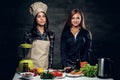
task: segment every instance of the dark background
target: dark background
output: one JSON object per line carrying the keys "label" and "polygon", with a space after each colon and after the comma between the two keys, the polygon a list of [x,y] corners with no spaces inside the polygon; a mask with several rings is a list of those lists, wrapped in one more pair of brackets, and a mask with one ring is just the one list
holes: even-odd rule
{"label": "dark background", "polygon": [[29,14],[29,10],[28,8],[33,2],[38,1],[42,1],[48,5],[49,7],[47,13],[50,22],[50,26],[49,27],[56,35],[54,61],[54,68],[61,68],[60,59],[61,61],[59,47],[60,41],[60,37],[63,26],[70,10],[74,8],[78,8],[82,10],[85,15],[85,18],[86,26],[91,30],[93,38],[92,49],[94,56],[93,64],[97,63],[97,59],[101,57],[108,57],[112,59],[110,60],[113,60],[112,66],[113,64],[113,69],[112,73],[115,80],[119,80],[120,78],[120,68],[119,70],[120,62],[120,36],[120,28],[119,26],[120,22],[119,2],[116,0],[14,0],[5,0],[0,3],[0,79],[3,80],[12,80],[13,77],[19,62],[17,50],[18,46],[22,41],[24,32],[29,31],[32,27],[33,16]]}

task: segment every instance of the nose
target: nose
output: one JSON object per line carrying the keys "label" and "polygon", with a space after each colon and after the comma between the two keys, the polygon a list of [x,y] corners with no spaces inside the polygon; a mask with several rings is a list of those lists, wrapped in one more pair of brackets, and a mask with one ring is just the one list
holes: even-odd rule
{"label": "nose", "polygon": [[43,20],[43,17],[39,18],[42,20]]}

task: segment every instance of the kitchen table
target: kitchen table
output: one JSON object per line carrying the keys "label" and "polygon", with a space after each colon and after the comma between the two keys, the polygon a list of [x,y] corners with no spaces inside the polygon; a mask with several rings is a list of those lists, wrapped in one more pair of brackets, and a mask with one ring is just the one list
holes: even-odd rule
{"label": "kitchen table", "polygon": [[[107,79],[101,79],[96,77],[92,78],[84,77],[86,76],[75,77],[71,77],[65,76],[64,78],[58,79],[55,78],[54,80],[115,80],[111,78]],[[13,78],[13,80],[24,80],[22,79],[21,78],[20,74],[16,73],[15,74]],[[42,80],[44,79],[40,79],[40,76],[36,76],[31,79],[32,80]],[[47,78],[47,80],[48,80],[48,79]]]}

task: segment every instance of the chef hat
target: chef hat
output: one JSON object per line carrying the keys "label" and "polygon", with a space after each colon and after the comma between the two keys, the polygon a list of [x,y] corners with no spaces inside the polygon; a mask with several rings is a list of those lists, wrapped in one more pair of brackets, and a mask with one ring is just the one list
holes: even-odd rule
{"label": "chef hat", "polygon": [[45,12],[46,14],[47,8],[48,8],[46,4],[42,2],[36,2],[32,4],[31,5],[29,9],[30,9],[30,14],[33,14],[31,15],[36,16],[37,13],[43,11],[41,12]]}

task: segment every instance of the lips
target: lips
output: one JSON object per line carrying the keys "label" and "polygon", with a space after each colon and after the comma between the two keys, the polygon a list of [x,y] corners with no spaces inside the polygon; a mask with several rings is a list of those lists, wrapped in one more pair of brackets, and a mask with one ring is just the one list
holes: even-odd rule
{"label": "lips", "polygon": [[77,22],[73,22],[73,24],[80,24]]}
{"label": "lips", "polygon": [[39,22],[40,25],[44,25],[46,23],[44,22]]}

